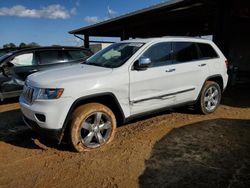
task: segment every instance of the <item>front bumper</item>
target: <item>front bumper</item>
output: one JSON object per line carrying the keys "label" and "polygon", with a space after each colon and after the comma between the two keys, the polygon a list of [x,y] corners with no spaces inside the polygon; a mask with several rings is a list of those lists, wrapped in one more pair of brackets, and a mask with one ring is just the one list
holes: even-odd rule
{"label": "front bumper", "polygon": [[[38,100],[31,104],[28,103],[22,95],[19,99],[19,101],[24,119],[25,122],[28,126],[42,134],[48,135],[48,137],[53,137],[56,139],[60,138],[63,127],[66,117],[73,102],[74,101],[70,98],[61,98],[53,100]],[[44,119],[39,119],[37,115],[41,115],[45,117]]]}
{"label": "front bumper", "polygon": [[62,130],[63,129],[49,129],[41,128],[36,122],[31,120],[23,115],[23,120],[27,126],[34,130],[35,131],[42,136],[45,136],[55,140],[59,141],[61,140]]}

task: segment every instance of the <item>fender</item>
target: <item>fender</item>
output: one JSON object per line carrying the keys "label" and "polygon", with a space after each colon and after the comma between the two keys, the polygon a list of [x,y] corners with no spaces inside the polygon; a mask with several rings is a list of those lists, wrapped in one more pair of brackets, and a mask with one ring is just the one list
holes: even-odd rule
{"label": "fender", "polygon": [[75,109],[82,104],[89,101],[95,101],[96,98],[101,99],[103,97],[111,97],[115,103],[115,104],[118,109],[120,111],[116,113],[120,113],[122,117],[121,116],[123,123],[125,119],[125,116],[120,104],[116,97],[113,93],[109,92],[104,92],[106,93],[91,94],[93,95],[84,96],[79,98],[74,101],[69,110],[66,117],[62,128],[59,137],[58,144],[60,144],[63,138],[64,134],[65,131],[70,120],[72,114]]}

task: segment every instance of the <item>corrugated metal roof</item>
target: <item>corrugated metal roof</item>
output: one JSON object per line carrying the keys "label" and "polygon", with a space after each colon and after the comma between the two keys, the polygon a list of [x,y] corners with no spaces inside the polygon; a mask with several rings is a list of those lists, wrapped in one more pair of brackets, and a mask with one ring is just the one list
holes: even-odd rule
{"label": "corrugated metal roof", "polygon": [[177,4],[181,2],[183,2],[186,0],[172,0],[168,1],[155,5],[139,10],[129,13],[123,15],[107,20],[91,25],[79,28],[80,29],[76,29],[69,32],[70,34],[74,34],[81,31],[93,28],[109,23],[120,20],[125,19],[125,18],[141,14],[151,11],[156,10],[162,8],[170,7],[171,6]]}

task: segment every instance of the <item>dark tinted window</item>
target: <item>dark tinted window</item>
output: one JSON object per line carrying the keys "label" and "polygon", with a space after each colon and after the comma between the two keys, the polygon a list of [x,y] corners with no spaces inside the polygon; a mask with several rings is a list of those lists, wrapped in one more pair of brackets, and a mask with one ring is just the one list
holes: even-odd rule
{"label": "dark tinted window", "polygon": [[56,50],[49,50],[47,51],[41,51],[39,52],[40,58],[40,64],[50,64],[63,62],[62,55],[62,53],[60,51]]}
{"label": "dark tinted window", "polygon": [[218,55],[214,49],[213,48],[213,47],[208,44],[202,43],[197,43],[198,46],[200,50],[201,54],[200,56],[202,56],[199,58],[203,59],[212,58],[217,58],[218,56]]}
{"label": "dark tinted window", "polygon": [[199,58],[197,48],[195,43],[189,42],[173,42],[173,47],[174,59],[174,63],[179,63],[192,61],[200,59]]}
{"label": "dark tinted window", "polygon": [[67,60],[68,59],[70,61],[78,60],[83,59],[85,60],[86,59],[89,57],[90,57],[90,52],[89,52],[82,50],[65,50],[64,52]]}
{"label": "dark tinted window", "polygon": [[154,67],[157,66],[161,66],[166,65],[171,63],[171,43],[167,42],[165,43],[159,43],[154,45],[147,50],[142,56],[143,57],[150,58],[152,62],[152,66]]}

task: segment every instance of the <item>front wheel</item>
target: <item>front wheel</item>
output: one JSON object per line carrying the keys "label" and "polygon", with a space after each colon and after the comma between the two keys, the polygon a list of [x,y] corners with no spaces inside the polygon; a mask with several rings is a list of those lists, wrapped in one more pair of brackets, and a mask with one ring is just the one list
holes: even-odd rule
{"label": "front wheel", "polygon": [[105,145],[110,142],[113,138],[115,133],[116,125],[116,120],[115,116],[111,110],[107,107],[101,104],[97,103],[90,103],[81,106],[76,109],[73,114],[71,126],[70,131],[70,141],[74,149],[79,152],[92,150],[100,147]]}
{"label": "front wheel", "polygon": [[219,85],[215,82],[211,81],[206,81],[206,82],[203,88],[202,89],[199,100],[197,101],[196,108],[198,111],[204,114],[206,114],[213,113],[218,107],[220,103],[221,99],[221,89]]}

